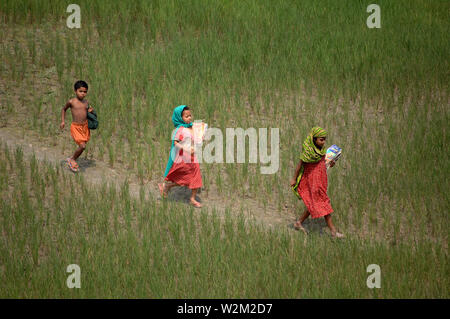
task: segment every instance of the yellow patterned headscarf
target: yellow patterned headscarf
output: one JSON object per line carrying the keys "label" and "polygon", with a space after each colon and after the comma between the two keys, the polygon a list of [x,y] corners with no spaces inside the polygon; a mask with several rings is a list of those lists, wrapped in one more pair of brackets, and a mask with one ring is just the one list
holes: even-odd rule
{"label": "yellow patterned headscarf", "polygon": [[304,141],[302,145],[302,152],[300,158],[303,162],[310,163],[314,163],[320,160],[322,156],[324,156],[326,152],[326,148],[319,149],[314,143],[314,138],[323,137],[327,137],[327,132],[323,128],[319,127],[313,127],[307,137]]}
{"label": "yellow patterned headscarf", "polygon": [[[320,127],[313,127],[307,137],[304,141],[302,145],[302,152],[299,158],[305,163],[315,163],[321,160],[321,159],[326,153],[325,147],[319,149],[314,143],[314,138],[323,137],[327,137],[327,131]],[[302,165],[297,179],[297,183],[292,188],[295,194],[300,198],[300,197],[297,191],[304,170],[304,166]]]}

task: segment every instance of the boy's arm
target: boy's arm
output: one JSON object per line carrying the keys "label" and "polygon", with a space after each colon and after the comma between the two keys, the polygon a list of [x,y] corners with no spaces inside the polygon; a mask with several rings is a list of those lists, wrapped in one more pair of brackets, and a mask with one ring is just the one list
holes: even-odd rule
{"label": "boy's arm", "polygon": [[90,106],[88,100],[87,103],[88,107],[87,112],[93,112],[94,111],[93,107]]}
{"label": "boy's arm", "polygon": [[296,168],[294,177],[291,181],[291,186],[294,186],[296,184],[299,173],[303,163],[302,160],[300,160]]}
{"label": "boy's arm", "polygon": [[61,114],[61,121],[60,128],[63,129],[64,129],[65,125],[65,113],[68,108],[71,107],[71,102],[70,99],[62,109]]}

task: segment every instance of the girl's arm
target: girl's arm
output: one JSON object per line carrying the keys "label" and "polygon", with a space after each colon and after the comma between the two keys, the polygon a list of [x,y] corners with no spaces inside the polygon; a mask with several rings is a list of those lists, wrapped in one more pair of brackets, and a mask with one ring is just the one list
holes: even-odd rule
{"label": "girl's arm", "polygon": [[178,141],[174,141],[174,146],[183,150],[186,152],[188,152],[192,153],[193,151],[193,147],[189,145],[183,144],[185,143],[181,143]]}
{"label": "girl's arm", "polygon": [[299,173],[301,168],[303,164],[302,160],[300,160],[296,168],[294,177],[291,181],[291,186],[294,186],[296,184]]}
{"label": "girl's arm", "polygon": [[177,131],[177,133],[174,139],[174,146],[178,148],[183,150],[188,153],[193,153],[194,151],[190,138],[188,138],[186,139],[183,135],[183,130],[186,128],[182,128],[182,131],[181,129]]}

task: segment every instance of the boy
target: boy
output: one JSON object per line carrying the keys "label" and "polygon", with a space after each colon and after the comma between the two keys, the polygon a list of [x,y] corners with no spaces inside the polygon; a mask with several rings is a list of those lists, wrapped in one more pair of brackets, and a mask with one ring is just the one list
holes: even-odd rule
{"label": "boy", "polygon": [[65,126],[65,112],[70,106],[72,115],[72,121],[70,129],[72,138],[79,146],[71,158],[67,158],[67,162],[70,169],[74,172],[78,172],[78,165],[76,160],[86,148],[86,144],[90,138],[90,131],[88,127],[87,112],[92,112],[94,108],[88,106],[88,101],[84,99],[87,94],[88,86],[86,82],[79,80],[74,85],[74,90],[77,97],[70,99],[62,109],[61,116],[62,120],[60,126],[63,130]]}

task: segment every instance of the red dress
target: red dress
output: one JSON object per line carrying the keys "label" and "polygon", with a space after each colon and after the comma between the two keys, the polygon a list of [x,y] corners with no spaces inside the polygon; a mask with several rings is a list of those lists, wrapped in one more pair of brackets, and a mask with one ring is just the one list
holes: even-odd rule
{"label": "red dress", "polygon": [[325,155],[318,163],[303,163],[304,167],[303,175],[302,175],[299,186],[297,190],[312,218],[318,218],[329,214],[333,212],[327,192],[327,175],[325,161]]}
{"label": "red dress", "polygon": [[[191,189],[201,188],[202,184],[202,179],[200,171],[200,167],[196,156],[176,147],[177,152],[175,157],[174,162],[165,179],[165,180],[173,182],[179,185],[186,186]],[[182,127],[180,127],[177,131],[175,138],[176,141],[183,142],[187,144],[187,145],[191,145],[191,141],[193,141],[193,136],[189,129]]]}

